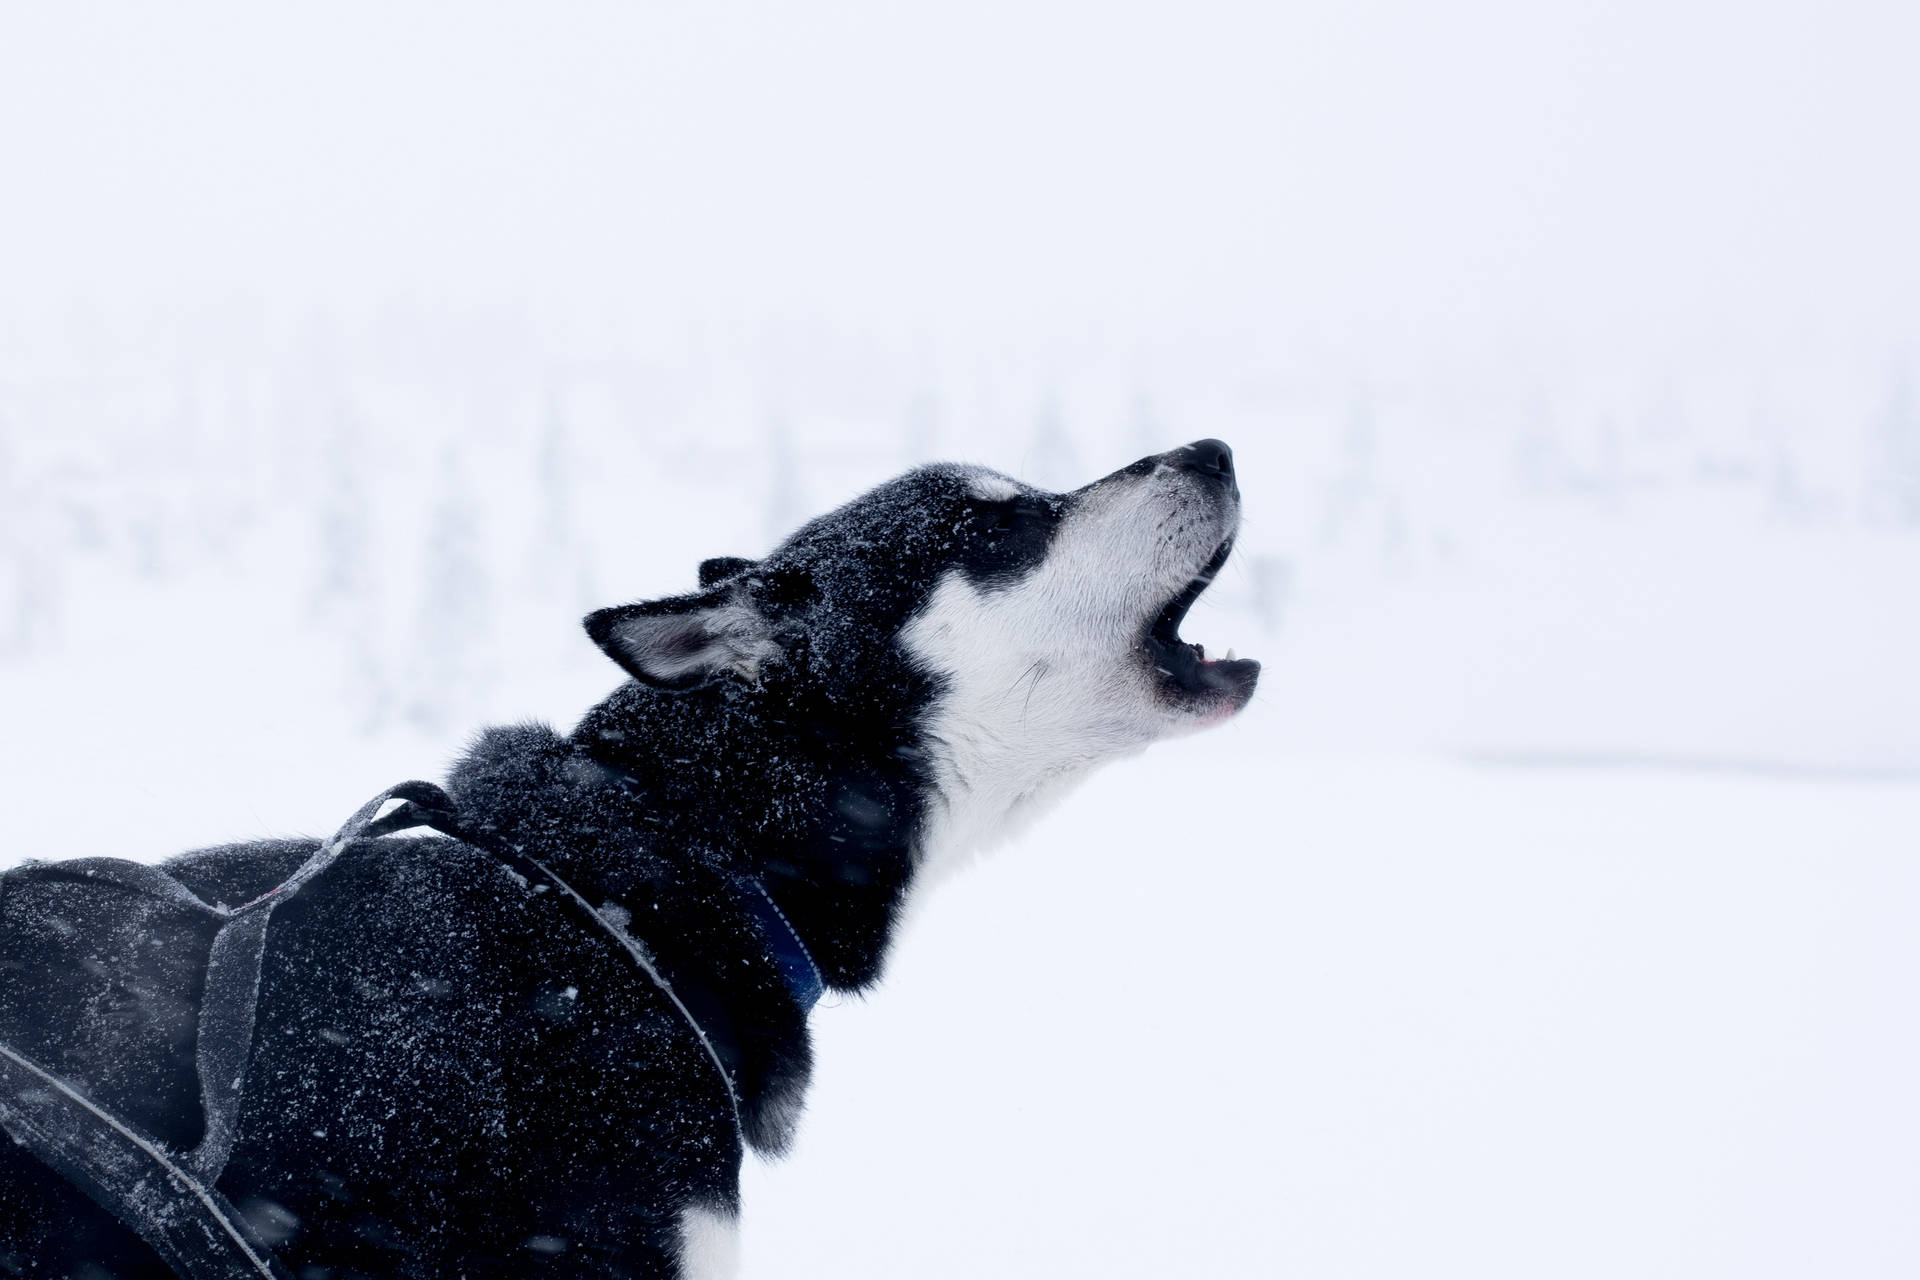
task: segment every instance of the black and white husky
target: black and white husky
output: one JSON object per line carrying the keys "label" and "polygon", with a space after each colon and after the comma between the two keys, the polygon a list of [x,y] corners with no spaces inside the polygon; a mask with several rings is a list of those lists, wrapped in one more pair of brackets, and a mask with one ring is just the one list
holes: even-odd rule
{"label": "black and white husky", "polygon": [[[1208,657],[1177,634],[1184,615],[1229,556],[1241,514],[1231,450],[1210,439],[1142,460],[1071,493],[1042,492],[986,469],[945,464],[911,471],[802,528],[764,560],[706,560],[695,593],[606,609],[585,619],[590,637],[631,676],[565,736],[537,724],[485,731],[446,784],[471,838],[358,839],[271,918],[233,1143],[217,1186],[291,1275],[306,1277],[562,1274],[699,1278],[730,1274],[743,1149],[780,1153],[793,1134],[811,1068],[807,1013],[821,989],[858,992],[878,980],[906,896],[965,854],[1005,837],[1097,765],[1237,713],[1254,693],[1258,663]],[[193,1063],[203,950],[165,946],[165,932],[90,919],[86,898],[9,891],[0,878],[0,1036],[166,1151],[192,1149],[205,1125]],[[0,1274],[108,1276],[168,1274],[143,1241],[24,1149],[0,1142]],[[273,888],[316,852],[317,841],[270,841],[185,853],[165,869],[204,903],[245,903]],[[625,955],[484,846],[534,855],[631,946]]]}

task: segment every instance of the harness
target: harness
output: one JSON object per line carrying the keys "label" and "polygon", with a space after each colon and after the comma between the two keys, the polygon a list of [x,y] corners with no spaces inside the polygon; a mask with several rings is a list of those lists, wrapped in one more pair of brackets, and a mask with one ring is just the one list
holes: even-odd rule
{"label": "harness", "polygon": [[[0,1041],[0,1128],[134,1231],[177,1272],[190,1280],[236,1280],[243,1277],[293,1278],[216,1186],[231,1152],[251,1047],[267,933],[272,912],[328,868],[349,844],[424,826],[496,856],[529,883],[544,885],[621,952],[665,995],[696,1037],[725,1086],[738,1144],[746,1145],[735,1083],[707,1034],[652,961],[643,943],[607,918],[546,864],[499,837],[464,826],[450,797],[431,783],[410,780],[389,788],[369,801],[282,883],[235,909],[207,903],[159,868],[115,859],[84,859],[24,868],[11,873],[112,885],[219,921],[208,956],[195,1050],[205,1129],[197,1147],[177,1155],[89,1099],[84,1092]],[[825,990],[824,980],[802,941],[759,880],[749,880],[740,897],[765,930],[776,964],[802,1008],[809,1012]]]}

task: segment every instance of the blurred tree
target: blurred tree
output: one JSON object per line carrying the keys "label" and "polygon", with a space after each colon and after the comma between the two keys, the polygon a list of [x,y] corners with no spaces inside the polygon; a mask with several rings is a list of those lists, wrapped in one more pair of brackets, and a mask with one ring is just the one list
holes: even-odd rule
{"label": "blurred tree", "polygon": [[767,485],[763,514],[769,546],[775,545],[793,531],[806,517],[790,420],[783,412],[775,411],[767,417]]}
{"label": "blurred tree", "polygon": [[33,489],[20,475],[10,439],[9,423],[0,415],[0,656],[19,657],[31,651],[58,630],[65,558],[57,549],[46,502],[36,500]]}
{"label": "blurred tree", "polygon": [[463,718],[472,716],[476,691],[484,686],[486,643],[490,620],[491,586],[473,501],[456,440],[442,448],[440,490],[429,517],[422,557],[406,714],[415,724],[433,731],[445,726],[456,709]]}
{"label": "blurred tree", "polygon": [[1920,407],[1916,407],[1910,377],[1903,371],[1895,376],[1884,410],[1874,428],[1869,455],[1868,499],[1870,520],[1890,524],[1920,528]]}
{"label": "blurred tree", "polygon": [[1295,570],[1293,562],[1287,557],[1264,553],[1253,553],[1245,559],[1245,572],[1252,609],[1259,620],[1269,631],[1278,633],[1295,585]]}
{"label": "blurred tree", "polygon": [[595,572],[590,541],[578,535],[574,519],[576,480],[566,390],[557,373],[547,381],[534,451],[534,469],[537,510],[527,553],[526,578],[530,590],[545,595],[568,591],[567,607],[583,610],[595,607]]}
{"label": "blurred tree", "polygon": [[902,438],[904,465],[912,467],[939,460],[941,416],[941,403],[938,393],[931,389],[923,389],[914,396],[908,406],[903,423]]}
{"label": "blurred tree", "polygon": [[14,483],[12,450],[4,417],[0,417],[0,657],[16,656],[26,651],[30,639],[31,616],[29,608],[27,574],[29,570],[24,528],[27,519],[24,497]]}
{"label": "blurred tree", "polygon": [[1337,470],[1329,479],[1322,493],[1320,544],[1326,548],[1342,544],[1350,527],[1371,507],[1377,505],[1379,490],[1377,432],[1374,415],[1365,395],[1357,393],[1351,402],[1341,434],[1340,459]]}
{"label": "blurred tree", "polygon": [[1078,458],[1072,441],[1065,427],[1056,397],[1050,393],[1042,400],[1028,453],[1027,474],[1021,478],[1045,488],[1061,490],[1077,487],[1080,483]]}
{"label": "blurred tree", "polygon": [[360,472],[361,444],[358,422],[329,366],[316,362],[308,369],[302,409],[319,441],[320,491],[314,514],[317,546],[316,578],[311,603],[316,614],[333,615],[345,604],[364,598],[371,589],[369,566],[370,520],[367,499],[367,478]]}
{"label": "blurred tree", "polygon": [[1136,389],[1132,399],[1126,442],[1129,460],[1169,450],[1182,442],[1170,439],[1170,430],[1162,423],[1151,395],[1143,389]]}
{"label": "blurred tree", "polygon": [[1595,426],[1594,464],[1592,474],[1592,489],[1599,496],[1616,504],[1622,497],[1628,486],[1628,470],[1622,434],[1614,415],[1609,412],[1601,415]]}
{"label": "blurred tree", "polygon": [[347,698],[355,706],[362,731],[376,732],[390,711],[390,680],[379,642],[379,587],[371,555],[372,519],[367,495],[371,479],[363,462],[363,441],[357,420],[336,382],[327,377],[310,387],[311,400],[304,406],[320,439],[319,488],[310,509],[316,535],[315,578],[308,605],[310,613],[339,636],[346,649]]}

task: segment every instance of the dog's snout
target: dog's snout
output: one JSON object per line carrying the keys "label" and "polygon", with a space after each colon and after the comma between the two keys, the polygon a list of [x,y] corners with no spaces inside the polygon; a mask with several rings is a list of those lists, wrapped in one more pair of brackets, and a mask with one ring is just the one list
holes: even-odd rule
{"label": "dog's snout", "polygon": [[1230,483],[1234,481],[1233,455],[1229,446],[1221,440],[1209,438],[1197,441],[1174,451],[1169,461],[1176,467]]}

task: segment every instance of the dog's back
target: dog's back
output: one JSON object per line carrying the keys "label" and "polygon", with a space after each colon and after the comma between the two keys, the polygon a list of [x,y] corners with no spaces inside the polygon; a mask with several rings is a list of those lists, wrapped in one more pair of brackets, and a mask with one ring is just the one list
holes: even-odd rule
{"label": "dog's back", "polygon": [[[667,1275],[680,1245],[677,1215],[660,1216],[659,1206],[725,1199],[736,1140],[729,1102],[707,1056],[668,1001],[490,855],[455,840],[433,838],[361,841],[275,915],[262,970],[253,1053],[233,1151],[218,1187],[298,1275],[303,1263],[380,1275],[441,1276],[489,1266],[514,1273],[544,1258],[607,1274]],[[123,893],[79,883],[29,884],[30,867],[0,886],[0,1008],[7,1016],[0,1038],[44,1057],[47,1066],[179,1153],[199,1139],[199,1102],[192,1055],[204,939]],[[0,1147],[0,1261],[27,1275],[171,1275],[138,1238],[19,1146]],[[206,901],[242,902],[280,883],[316,844],[284,841],[200,851],[174,860],[167,870]]]}

